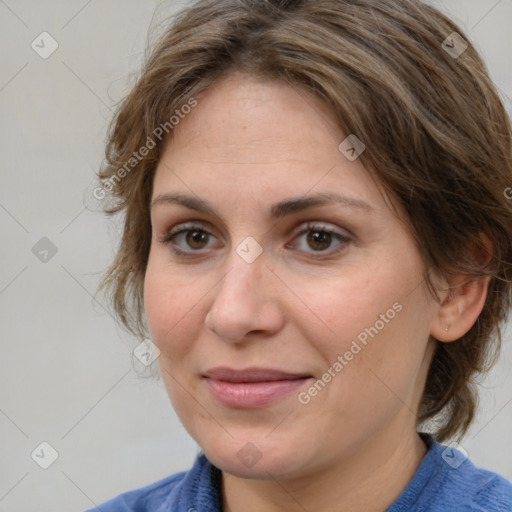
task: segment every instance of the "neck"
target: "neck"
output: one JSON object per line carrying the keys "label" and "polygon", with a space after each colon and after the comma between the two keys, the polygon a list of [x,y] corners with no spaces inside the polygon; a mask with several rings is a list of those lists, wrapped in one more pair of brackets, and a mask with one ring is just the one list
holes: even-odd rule
{"label": "neck", "polygon": [[329,465],[295,480],[255,480],[241,478],[222,472],[222,484],[223,512],[278,512],[283,510],[302,512],[309,510],[320,512],[335,510],[343,511],[364,510],[368,512],[383,512],[396,500],[411,480],[426,453],[426,446],[414,430],[410,435],[406,436],[385,432],[360,446],[354,453],[345,460],[334,465]]}

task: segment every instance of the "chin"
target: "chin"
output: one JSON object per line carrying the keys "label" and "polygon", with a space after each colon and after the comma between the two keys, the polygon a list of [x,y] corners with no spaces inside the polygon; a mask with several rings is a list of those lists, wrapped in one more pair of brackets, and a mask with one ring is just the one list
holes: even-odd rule
{"label": "chin", "polygon": [[259,440],[248,434],[247,436],[220,440],[198,440],[198,443],[208,459],[217,467],[223,471],[239,478],[260,479],[278,478],[283,479],[299,476],[304,470],[308,460],[307,449],[302,442],[292,442],[289,435],[287,440],[262,436]]}

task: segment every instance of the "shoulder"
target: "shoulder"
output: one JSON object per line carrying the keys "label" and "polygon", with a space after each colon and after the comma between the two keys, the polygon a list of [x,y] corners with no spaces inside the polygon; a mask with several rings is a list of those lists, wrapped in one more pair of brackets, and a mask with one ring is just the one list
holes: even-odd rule
{"label": "shoulder", "polygon": [[474,491],[474,502],[482,508],[480,509],[492,512],[512,512],[512,483],[501,476],[494,473],[488,472],[481,470],[482,472],[487,473],[487,482],[486,486],[481,486],[476,493]]}
{"label": "shoulder", "polygon": [[436,443],[432,437],[427,435],[422,435],[427,443],[428,451],[413,478],[396,502],[386,512],[443,512],[512,512],[512,483],[503,477],[491,471],[475,466],[462,449]]}
{"label": "shoulder", "polygon": [[180,472],[167,477],[145,486],[137,488],[121,494],[100,505],[87,510],[86,512],[95,512],[99,509],[103,512],[143,512],[157,510],[161,502],[171,493],[174,488],[182,482],[186,472]]}
{"label": "shoulder", "polygon": [[95,506],[84,512],[95,512],[99,510],[103,512],[162,512],[172,510],[177,512],[195,510],[199,505],[203,511],[217,510],[218,496],[217,488],[218,478],[218,470],[202,454],[197,457],[193,466],[190,470],[177,473],[145,486],[121,494],[110,500]]}
{"label": "shoulder", "polygon": [[432,510],[448,510],[464,512],[482,511],[489,512],[512,512],[512,483],[497,473],[475,466],[466,453],[452,446],[447,446],[433,442],[429,453],[433,469],[430,480],[426,485],[432,498]]}
{"label": "shoulder", "polygon": [[512,483],[497,473],[476,466],[467,458],[460,467],[456,469],[449,467],[446,470],[446,479],[443,488],[445,494],[450,492],[453,496],[452,500],[454,507],[463,503],[465,508],[460,509],[469,512],[477,511],[494,512],[512,512]]}

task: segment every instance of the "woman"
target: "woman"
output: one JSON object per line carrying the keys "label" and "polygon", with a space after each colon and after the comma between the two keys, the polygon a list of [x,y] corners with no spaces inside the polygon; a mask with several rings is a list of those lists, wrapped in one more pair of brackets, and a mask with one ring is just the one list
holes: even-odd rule
{"label": "woman", "polygon": [[[158,349],[160,371],[176,413],[202,450],[192,469],[122,495],[100,506],[101,511],[411,511],[511,511],[512,484],[497,474],[475,467],[462,451],[440,442],[462,438],[474,418],[476,399],[472,381],[498,352],[501,328],[511,306],[512,204],[504,192],[512,178],[511,123],[478,54],[458,27],[431,6],[411,0],[201,0],[185,10],[155,46],[134,89],[120,107],[112,126],[101,180],[116,202],[109,212],[124,212],[124,233],[116,258],[104,281],[121,322],[142,340],[148,335]],[[429,421],[430,435],[421,431]]]}

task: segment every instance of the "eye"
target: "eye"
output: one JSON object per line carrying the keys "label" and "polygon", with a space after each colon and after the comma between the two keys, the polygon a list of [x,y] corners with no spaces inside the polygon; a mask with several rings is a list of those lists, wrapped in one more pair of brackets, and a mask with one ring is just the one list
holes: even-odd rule
{"label": "eye", "polygon": [[162,243],[170,246],[171,250],[181,256],[190,256],[190,253],[197,252],[203,249],[208,248],[207,244],[209,240],[213,235],[202,226],[193,224],[182,224],[167,233],[160,241]]}
{"label": "eye", "polygon": [[[342,251],[351,240],[349,237],[324,225],[308,223],[304,230],[299,232],[296,238],[304,242],[299,249],[305,252],[312,253],[305,248],[304,243],[315,253],[332,255]],[[339,242],[334,250],[328,250],[335,242]],[[287,244],[288,248],[294,248],[294,244]],[[305,239],[303,235],[307,235]]]}
{"label": "eye", "polygon": [[[295,239],[303,240],[303,244],[298,244],[301,251],[311,254],[316,253],[321,255],[332,255],[341,251],[346,248],[346,244],[352,241],[349,237],[324,225],[312,223],[308,223],[302,231],[299,231]],[[169,245],[172,251],[179,256],[186,257],[192,257],[199,254],[201,250],[211,248],[207,245],[210,240],[214,236],[201,225],[195,224],[181,224],[164,235],[160,242],[166,245]],[[287,244],[285,247],[295,249],[295,244]],[[312,253],[305,248],[304,242],[312,251]],[[328,249],[337,243],[335,249],[331,250]]]}

